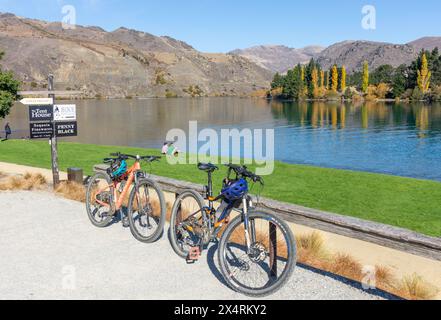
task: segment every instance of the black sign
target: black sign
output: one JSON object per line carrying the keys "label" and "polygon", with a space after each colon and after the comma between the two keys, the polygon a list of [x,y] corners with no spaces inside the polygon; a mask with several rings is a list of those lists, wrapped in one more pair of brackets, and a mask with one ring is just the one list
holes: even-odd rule
{"label": "black sign", "polygon": [[53,126],[52,122],[41,122],[37,123],[30,123],[30,138],[33,139],[51,138],[53,133]]}
{"label": "black sign", "polygon": [[61,122],[55,123],[55,132],[57,137],[72,137],[77,136],[78,133],[77,122],[75,121],[71,122]]}
{"label": "black sign", "polygon": [[29,118],[30,122],[39,121],[52,121],[53,119],[53,106],[29,106]]}

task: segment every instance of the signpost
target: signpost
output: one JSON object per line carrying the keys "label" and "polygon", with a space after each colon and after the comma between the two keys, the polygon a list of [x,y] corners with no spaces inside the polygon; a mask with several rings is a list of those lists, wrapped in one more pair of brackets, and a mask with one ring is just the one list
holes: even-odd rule
{"label": "signpost", "polygon": [[76,105],[54,105],[54,121],[76,121]]}
{"label": "signpost", "polygon": [[77,132],[78,130],[76,121],[73,121],[69,122],[56,122],[55,125],[55,136],[58,137],[72,137],[77,136]]}
{"label": "signpost", "polygon": [[53,98],[25,98],[19,101],[21,102],[21,103],[28,106],[41,105],[53,105],[54,101]]}
{"label": "signpost", "polygon": [[36,105],[34,106],[29,106],[29,120],[30,122],[41,121],[52,121],[53,119],[53,106],[51,105]]}
{"label": "signpost", "polygon": [[53,134],[53,126],[52,122],[41,122],[37,123],[30,123],[30,138],[32,139],[51,138]]}
{"label": "signpost", "polygon": [[23,104],[29,106],[30,138],[33,139],[50,138],[53,180],[54,188],[60,183],[59,175],[58,158],[57,141],[57,137],[70,137],[77,136],[78,132],[76,112],[76,105],[54,105],[55,99],[55,91],[53,91],[53,75],[48,75],[48,93],[49,98],[26,98],[19,101]]}
{"label": "signpost", "polygon": [[[59,175],[58,157],[57,138],[55,134],[52,134],[52,136],[50,140],[51,150],[52,171],[53,175],[53,180],[54,188],[56,188],[60,182]],[[54,77],[51,73],[48,77],[48,90],[53,92],[54,88],[53,82],[54,78]],[[55,99],[55,95],[53,94],[49,94],[49,98],[51,98],[53,102]],[[53,108],[53,103],[52,105],[52,110]]]}

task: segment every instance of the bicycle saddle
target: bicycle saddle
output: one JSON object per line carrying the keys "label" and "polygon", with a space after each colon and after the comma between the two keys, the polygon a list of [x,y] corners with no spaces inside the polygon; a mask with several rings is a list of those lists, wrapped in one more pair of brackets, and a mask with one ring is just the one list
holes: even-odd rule
{"label": "bicycle saddle", "polygon": [[219,169],[218,167],[210,163],[199,163],[198,165],[198,169],[202,171],[209,172],[211,173]]}

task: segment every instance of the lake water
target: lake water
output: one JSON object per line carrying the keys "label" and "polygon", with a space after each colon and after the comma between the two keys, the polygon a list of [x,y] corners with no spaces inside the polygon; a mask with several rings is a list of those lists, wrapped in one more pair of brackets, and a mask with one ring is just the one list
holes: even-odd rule
{"label": "lake water", "polygon": [[[160,148],[168,131],[173,128],[178,128],[188,131],[189,121],[196,120],[200,129],[210,127],[219,130],[223,128],[275,128],[275,156],[277,160],[294,163],[381,173],[437,180],[441,181],[441,105],[368,103],[358,105],[335,103],[301,103],[232,98],[202,98],[200,99],[173,99],[76,101],[78,114],[79,136],[75,138],[65,138],[61,140],[98,144]],[[16,138],[28,135],[28,111],[24,105],[16,105],[8,120],[11,124]]]}

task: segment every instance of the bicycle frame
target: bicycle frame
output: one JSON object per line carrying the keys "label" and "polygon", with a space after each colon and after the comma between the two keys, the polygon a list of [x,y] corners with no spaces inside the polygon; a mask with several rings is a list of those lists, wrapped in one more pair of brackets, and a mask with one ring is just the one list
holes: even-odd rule
{"label": "bicycle frame", "polygon": [[[255,238],[255,233],[254,226],[252,226],[251,234],[250,238],[248,214],[248,208],[253,205],[251,201],[248,197],[247,193],[242,199],[242,210],[236,210],[242,215],[244,222],[245,236],[248,252],[250,249],[253,238]],[[214,226],[210,226],[212,238],[217,237],[221,229],[224,224],[228,219],[231,213],[234,209],[235,203],[229,203],[227,207],[223,211],[220,216],[215,222]],[[214,207],[214,202],[221,199],[213,196],[212,175],[209,171],[208,176],[208,184],[206,187],[206,192],[207,196],[206,198],[209,202],[209,206],[202,209],[204,213],[204,219],[207,214],[214,214],[218,211]]]}
{"label": "bicycle frame", "polygon": [[103,189],[98,190],[95,195],[95,199],[99,204],[103,206],[110,207],[111,205],[103,202],[96,199],[96,195],[97,195],[104,191],[108,188],[113,188],[113,197],[112,201],[115,205],[115,210],[117,211],[121,209],[125,198],[129,192],[131,187],[134,181],[136,185],[137,179],[137,172],[141,171],[141,166],[139,161],[137,160],[132,167],[129,168],[126,174],[127,180],[124,189],[118,197],[118,192],[117,188],[118,182],[114,182],[110,185]]}

